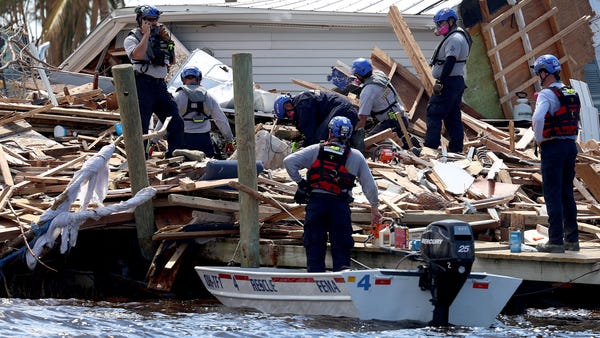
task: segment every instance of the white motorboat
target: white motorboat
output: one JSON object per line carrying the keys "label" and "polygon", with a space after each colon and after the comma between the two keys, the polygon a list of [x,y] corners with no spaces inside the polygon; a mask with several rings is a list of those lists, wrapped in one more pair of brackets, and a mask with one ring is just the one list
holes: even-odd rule
{"label": "white motorboat", "polygon": [[[413,321],[429,323],[433,320],[434,306],[431,301],[432,295],[430,291],[421,289],[419,281],[423,273],[416,270],[399,270],[383,269],[349,270],[340,272],[310,273],[300,270],[276,268],[251,268],[196,266],[196,270],[205,287],[223,304],[230,307],[255,309],[265,313],[277,314],[324,315],[339,317],[353,317],[365,320],[372,319],[390,321]],[[463,285],[449,309],[448,323],[453,325],[487,327],[494,323],[497,316],[521,283],[521,279],[484,273],[471,273]]]}
{"label": "white motorboat", "polygon": [[195,269],[207,290],[226,306],[256,309],[265,313],[282,314],[320,315],[354,317],[365,320],[408,321],[437,325],[480,326],[491,326],[523,280],[517,278],[470,271],[474,258],[472,232],[468,223],[452,221],[442,221],[430,224],[422,237],[421,254],[425,263],[416,270],[377,269],[349,270],[338,272],[311,273],[301,270],[274,268],[252,268],[196,266]]}

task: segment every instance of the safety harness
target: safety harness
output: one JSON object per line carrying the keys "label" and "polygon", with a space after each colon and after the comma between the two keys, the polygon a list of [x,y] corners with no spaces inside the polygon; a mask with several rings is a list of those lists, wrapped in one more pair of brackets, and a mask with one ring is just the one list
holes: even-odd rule
{"label": "safety harness", "polygon": [[[132,59],[132,63],[146,65],[146,67],[142,67],[142,72],[147,71],[147,65],[165,66],[169,66],[174,58],[174,43],[161,40],[157,35],[154,34],[149,37],[149,47],[146,53],[146,58],[142,60]],[[136,28],[131,30],[128,35],[133,35],[140,42],[142,38],[142,33],[140,28]]]}
{"label": "safety harness", "polygon": [[337,195],[342,198],[349,199],[351,195],[350,193],[355,184],[355,180],[356,176],[349,173],[345,165],[351,151],[351,147],[334,143],[325,142],[320,145],[318,157],[312,165],[307,174],[307,180],[312,189],[321,189]]}
{"label": "safety harness", "polygon": [[576,91],[571,86],[563,86],[562,88],[550,87],[550,88],[559,99],[560,105],[559,109],[553,115],[549,112],[546,113],[544,119],[543,137],[547,138],[559,136],[572,136],[577,135],[579,126],[581,105],[579,97]]}
{"label": "safety harness", "polygon": [[205,88],[198,85],[184,85],[180,87],[175,91],[183,91],[188,98],[188,102],[186,112],[182,115],[183,121],[190,121],[196,123],[202,123],[206,121],[210,117],[206,113],[204,109],[204,102],[205,102],[207,93]]}
{"label": "safety harness", "polygon": [[[392,108],[396,105],[399,104],[398,99],[398,95],[395,90],[391,84],[389,79],[381,72],[373,72],[372,76],[371,76],[365,80],[364,85],[365,86],[372,84],[385,88],[382,93],[382,98],[389,104],[385,109],[377,111],[372,111],[370,115],[374,118],[381,114],[390,113],[389,118],[396,119],[395,113]],[[390,103],[387,98],[389,91],[392,91],[394,95],[394,100]]]}
{"label": "safety harness", "polygon": [[[452,34],[456,33],[460,33],[464,36],[467,41],[469,48],[469,53],[467,53],[467,57],[470,52],[472,43],[472,39],[469,33],[460,27],[456,27],[456,29],[447,34],[442,41],[436,48],[431,59],[430,60],[429,65],[432,66],[435,64],[439,65],[443,65],[446,61],[445,59],[439,59],[437,58],[441,48],[445,42]],[[467,59],[462,60],[457,60],[456,63],[466,63]]]}

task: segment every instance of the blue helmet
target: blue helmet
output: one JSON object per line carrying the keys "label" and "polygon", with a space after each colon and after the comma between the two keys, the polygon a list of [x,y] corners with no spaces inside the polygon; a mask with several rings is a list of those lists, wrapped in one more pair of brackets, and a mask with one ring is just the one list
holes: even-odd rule
{"label": "blue helmet", "polygon": [[456,13],[453,9],[449,8],[442,8],[435,14],[433,20],[435,24],[442,21],[446,21],[450,18],[452,18],[456,21],[454,22],[458,21],[458,17]]}
{"label": "blue helmet", "polygon": [[286,111],[284,106],[286,102],[291,102],[291,97],[288,95],[281,95],[276,98],[274,102],[274,112],[278,119],[284,119],[286,116]]}
{"label": "blue helmet", "polygon": [[533,68],[535,73],[538,74],[541,70],[545,70],[549,73],[554,74],[561,70],[561,66],[559,60],[555,56],[550,54],[546,54],[539,57],[535,60]]}
{"label": "blue helmet", "polygon": [[202,73],[197,67],[193,66],[189,66],[185,68],[184,68],[180,75],[182,82],[184,78],[191,75],[194,76],[200,81],[202,80]]}
{"label": "blue helmet", "polygon": [[359,59],[355,59],[352,63],[352,70],[353,74],[357,74],[363,77],[373,70],[373,68],[369,60],[364,58],[357,58]]}
{"label": "blue helmet", "polygon": [[135,8],[136,18],[136,20],[140,18],[152,17],[159,18],[162,13],[162,12],[157,9],[156,7],[149,5],[140,5]]}
{"label": "blue helmet", "polygon": [[353,127],[351,121],[347,117],[341,116],[334,116],[330,121],[328,125],[329,129],[334,137],[342,139],[346,139],[350,137],[353,131]]}

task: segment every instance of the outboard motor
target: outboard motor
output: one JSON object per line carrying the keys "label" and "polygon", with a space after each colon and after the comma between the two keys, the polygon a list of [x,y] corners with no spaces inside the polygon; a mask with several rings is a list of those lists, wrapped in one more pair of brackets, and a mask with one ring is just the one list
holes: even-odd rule
{"label": "outboard motor", "polygon": [[472,229],[468,223],[456,220],[445,220],[430,223],[421,237],[421,253],[426,264],[418,267],[422,274],[419,281],[419,285],[422,290],[430,290],[432,295],[431,301],[434,306],[433,318],[430,324],[438,326],[447,326],[449,319],[449,308],[468,277],[475,257],[474,252],[474,241]]}

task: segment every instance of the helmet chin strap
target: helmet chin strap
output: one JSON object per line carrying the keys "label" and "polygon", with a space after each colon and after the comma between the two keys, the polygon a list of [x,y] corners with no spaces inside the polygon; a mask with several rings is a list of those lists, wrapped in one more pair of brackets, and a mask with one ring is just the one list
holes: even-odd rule
{"label": "helmet chin strap", "polygon": [[550,75],[550,73],[545,73],[548,74],[544,77],[543,78],[541,73],[539,76],[541,81],[541,84],[543,87],[546,80]]}

